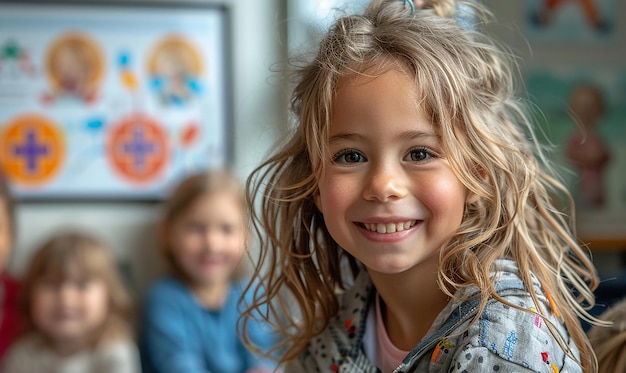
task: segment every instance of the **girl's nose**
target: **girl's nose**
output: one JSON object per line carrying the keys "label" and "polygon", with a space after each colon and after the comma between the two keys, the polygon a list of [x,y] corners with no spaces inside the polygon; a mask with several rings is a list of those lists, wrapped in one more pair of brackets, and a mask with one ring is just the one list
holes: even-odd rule
{"label": "girl's nose", "polygon": [[63,305],[67,305],[71,303],[74,299],[76,295],[76,291],[72,285],[68,284],[64,284],[58,288],[58,299]]}
{"label": "girl's nose", "polygon": [[204,236],[205,244],[206,248],[210,250],[214,250],[217,246],[218,247],[221,239],[219,233],[215,230],[217,229],[207,229]]}
{"label": "girl's nose", "polygon": [[365,200],[384,202],[391,200],[400,199],[406,196],[407,192],[406,183],[406,176],[399,166],[381,166],[372,168],[370,171],[363,190],[363,196]]}

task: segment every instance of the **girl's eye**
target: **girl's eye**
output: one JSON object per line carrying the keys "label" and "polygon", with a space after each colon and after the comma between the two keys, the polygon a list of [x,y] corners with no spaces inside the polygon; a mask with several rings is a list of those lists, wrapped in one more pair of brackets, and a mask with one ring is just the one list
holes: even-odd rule
{"label": "girl's eye", "polygon": [[53,290],[57,289],[60,285],[60,283],[58,280],[46,279],[44,280],[42,280],[39,284],[39,286],[47,290]]}
{"label": "girl's eye", "polygon": [[187,223],[186,226],[187,231],[192,232],[199,232],[203,231],[204,227],[202,223],[192,221]]}
{"label": "girl's eye", "polygon": [[228,235],[232,234],[235,230],[235,226],[230,224],[223,224],[221,227],[222,233]]}
{"label": "girl's eye", "polygon": [[84,290],[88,288],[91,283],[91,281],[87,279],[78,279],[74,281],[74,285],[80,290]]}
{"label": "girl's eye", "polygon": [[333,162],[336,163],[357,163],[366,161],[366,158],[364,156],[357,152],[352,150],[344,150],[333,157]]}
{"label": "girl's eye", "polygon": [[421,162],[425,161],[429,159],[434,156],[426,149],[422,148],[418,148],[411,150],[407,155],[405,159],[409,161],[417,162]]}

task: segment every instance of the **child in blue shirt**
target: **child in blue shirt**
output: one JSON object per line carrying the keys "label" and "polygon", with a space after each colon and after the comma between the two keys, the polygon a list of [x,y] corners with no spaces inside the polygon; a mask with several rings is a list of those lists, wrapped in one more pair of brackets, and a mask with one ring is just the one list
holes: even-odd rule
{"label": "child in blue shirt", "polygon": [[225,170],[193,175],[183,181],[175,190],[166,205],[162,231],[162,253],[169,268],[169,274],[158,281],[149,292],[144,309],[141,344],[142,348],[142,360],[144,372],[184,373],[205,372],[236,373],[273,372],[276,364],[258,357],[252,352],[255,347],[264,351],[272,346],[272,335],[260,324],[251,322],[246,325],[246,331],[256,346],[244,345],[239,337],[241,330],[237,324],[240,312],[239,301],[245,298],[242,261],[248,244],[247,214],[243,190],[238,180]]}

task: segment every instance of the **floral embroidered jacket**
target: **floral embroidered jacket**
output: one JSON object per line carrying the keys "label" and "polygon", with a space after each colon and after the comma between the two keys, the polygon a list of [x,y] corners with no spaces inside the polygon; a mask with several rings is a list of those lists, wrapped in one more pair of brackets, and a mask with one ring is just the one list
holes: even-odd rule
{"label": "floral embroidered jacket", "polygon": [[[522,311],[491,299],[478,320],[470,328],[466,328],[477,312],[479,297],[466,301],[451,301],[435,320],[426,336],[405,358],[395,372],[546,372],[551,373],[566,372],[570,373],[583,371],[579,365],[565,354],[546,326],[546,321],[534,313]],[[297,360],[287,365],[285,372],[323,372],[370,373],[381,372],[368,359],[363,351],[364,328],[375,294],[375,290],[366,271],[362,271],[351,288],[342,295],[340,311],[322,335],[310,341],[306,349]],[[541,304],[534,304],[528,291],[524,288],[514,261],[502,259],[496,262],[497,292],[506,300],[525,309],[534,311],[540,308],[546,312],[550,322],[555,326],[576,359],[579,359],[579,351],[567,333],[551,301],[542,290],[537,280],[533,277],[533,291],[537,294]],[[477,294],[478,288],[468,288],[460,291],[460,296]]]}

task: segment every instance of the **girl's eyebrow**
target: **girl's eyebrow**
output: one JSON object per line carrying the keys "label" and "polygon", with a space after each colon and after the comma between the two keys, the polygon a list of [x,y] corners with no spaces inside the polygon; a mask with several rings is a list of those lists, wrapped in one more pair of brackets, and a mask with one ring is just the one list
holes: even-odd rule
{"label": "girl's eyebrow", "polygon": [[432,131],[424,131],[417,130],[413,131],[406,131],[402,133],[398,136],[398,138],[403,139],[409,139],[409,140],[421,138],[433,138],[438,141],[439,141],[440,137],[439,135]]}
{"label": "girl's eyebrow", "polygon": [[[435,133],[431,131],[425,131],[415,130],[413,131],[406,131],[399,134],[396,138],[403,140],[426,139],[432,138],[439,142],[440,136]],[[329,138],[329,143],[337,142],[343,140],[357,140],[366,138],[362,135],[357,133],[341,133],[333,135]]]}
{"label": "girl's eyebrow", "polygon": [[341,133],[333,135],[329,138],[329,143],[337,142],[343,140],[363,139],[365,137],[361,135],[354,133]]}

